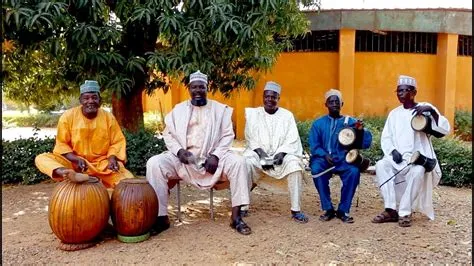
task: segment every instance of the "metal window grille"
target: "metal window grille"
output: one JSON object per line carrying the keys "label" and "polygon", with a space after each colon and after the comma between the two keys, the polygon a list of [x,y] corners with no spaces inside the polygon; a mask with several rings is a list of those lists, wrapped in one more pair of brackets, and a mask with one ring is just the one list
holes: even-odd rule
{"label": "metal window grille", "polygon": [[414,32],[378,31],[369,31],[360,30],[356,31],[355,52],[388,52],[411,53],[437,54],[437,33]]}
{"label": "metal window grille", "polygon": [[328,30],[326,31],[314,31],[307,33],[304,37],[298,38],[292,40],[293,46],[291,49],[284,51],[289,52],[314,52],[333,51],[337,52],[339,48],[339,30]]}
{"label": "metal window grille", "polygon": [[473,44],[472,40],[472,36],[464,35],[459,35],[458,38],[458,53],[456,53],[460,56],[471,56],[472,58],[472,48]]}

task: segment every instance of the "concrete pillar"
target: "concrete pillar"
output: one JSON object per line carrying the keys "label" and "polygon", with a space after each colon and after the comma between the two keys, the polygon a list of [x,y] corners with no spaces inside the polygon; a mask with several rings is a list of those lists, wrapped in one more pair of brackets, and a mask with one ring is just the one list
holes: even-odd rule
{"label": "concrete pillar", "polygon": [[354,115],[355,108],[354,107],[354,97],[355,93],[354,88],[354,76],[355,54],[355,37],[356,31],[353,29],[341,29],[339,32],[339,88],[337,88],[341,91],[344,103],[343,107],[342,112],[349,115]]}
{"label": "concrete pillar", "polygon": [[438,77],[436,91],[436,102],[434,103],[439,110],[449,121],[452,129],[454,126],[455,102],[456,89],[457,57],[458,34],[438,33],[437,62],[437,69]]}

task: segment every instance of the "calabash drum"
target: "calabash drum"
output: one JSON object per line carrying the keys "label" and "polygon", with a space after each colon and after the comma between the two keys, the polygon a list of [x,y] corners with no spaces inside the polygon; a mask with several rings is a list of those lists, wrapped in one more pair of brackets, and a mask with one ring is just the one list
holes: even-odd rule
{"label": "calabash drum", "polygon": [[155,222],[158,214],[158,198],[153,188],[146,179],[140,178],[133,178],[131,179],[123,179],[115,188],[112,194],[111,205],[111,217],[118,234],[118,239],[123,242],[134,243],[144,241],[150,237],[149,231]]}
{"label": "calabash drum", "polygon": [[428,158],[420,153],[419,151],[416,151],[412,156],[410,160],[410,163],[416,165],[420,165],[424,167],[426,172],[428,173],[432,171],[435,167],[437,163],[437,161],[436,159]]}
{"label": "calabash drum", "polygon": [[415,115],[411,120],[411,126],[413,130],[419,132],[423,132],[427,134],[432,135],[438,138],[443,137],[444,135],[438,132],[433,130],[431,126],[432,120],[430,116],[428,115],[423,114],[419,115]]}
{"label": "calabash drum", "polygon": [[357,149],[351,149],[346,155],[345,159],[347,163],[352,164],[358,167],[360,171],[361,172],[366,171],[370,164],[370,160],[362,156]]}
{"label": "calabash drum", "polygon": [[350,127],[345,127],[339,132],[338,136],[338,140],[340,144],[344,147],[348,149],[355,143],[356,139],[356,134],[354,129]]}
{"label": "calabash drum", "polygon": [[109,205],[109,197],[106,189],[102,183],[95,177],[89,177],[89,181],[82,183],[76,183],[69,180],[65,180],[61,182],[54,188],[49,204],[49,224],[53,232],[62,242],[59,246],[60,249],[71,251],[90,247],[96,244],[95,238],[102,232],[108,223],[110,206]]}

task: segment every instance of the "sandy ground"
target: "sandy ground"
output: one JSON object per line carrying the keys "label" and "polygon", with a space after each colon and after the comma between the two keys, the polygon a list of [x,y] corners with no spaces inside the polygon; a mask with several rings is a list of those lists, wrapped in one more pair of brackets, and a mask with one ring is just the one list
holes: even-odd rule
{"label": "sandy ground", "polygon": [[[288,194],[280,189],[278,185],[257,187],[252,193],[252,207],[246,221],[252,228],[253,234],[246,236],[239,235],[229,227],[230,206],[228,189],[215,192],[215,206],[216,218],[213,222],[209,216],[209,195],[207,191],[201,191],[187,185],[182,185],[183,223],[178,223],[176,219],[176,190],[172,189],[169,210],[170,217],[174,223],[170,229],[141,243],[127,244],[114,239],[105,240],[91,248],[73,252],[62,251],[57,248],[59,242],[49,227],[47,206],[54,184],[50,181],[40,184],[28,186],[2,186],[2,261],[4,265],[33,264],[157,264],[209,264],[216,265],[281,264],[306,264],[371,263],[472,264],[472,190],[438,186],[434,192],[436,219],[432,222],[419,213],[414,213],[414,225],[409,228],[401,228],[396,223],[384,224],[371,224],[370,219],[382,210],[383,204],[378,192],[372,181],[373,176],[363,175],[359,189],[353,203],[352,214],[355,224],[345,224],[336,219],[328,222],[319,221],[320,203],[311,179],[306,177],[305,190],[302,202],[303,210],[311,217],[308,224],[298,224],[290,219]],[[340,182],[337,177],[331,180],[333,202],[337,204],[339,198]]]}

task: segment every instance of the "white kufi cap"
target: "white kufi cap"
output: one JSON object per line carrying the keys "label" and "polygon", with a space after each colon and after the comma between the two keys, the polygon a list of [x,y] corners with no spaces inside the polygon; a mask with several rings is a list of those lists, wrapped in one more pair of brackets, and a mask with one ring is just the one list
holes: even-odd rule
{"label": "white kufi cap", "polygon": [[398,86],[403,85],[407,85],[412,86],[416,88],[417,86],[415,78],[408,76],[404,75],[400,75],[398,79],[397,87]]}
{"label": "white kufi cap", "polygon": [[331,89],[325,93],[325,100],[326,102],[328,98],[332,96],[336,96],[338,97],[340,102],[342,103],[342,95],[340,91],[335,89]]}
{"label": "white kufi cap", "polygon": [[199,70],[191,74],[190,75],[189,83],[193,82],[194,81],[201,81],[207,84],[208,84],[208,79],[207,75],[202,73]]}
{"label": "white kufi cap", "polygon": [[264,91],[273,91],[279,93],[277,94],[281,94],[281,87],[278,83],[271,81],[269,81],[265,84]]}

